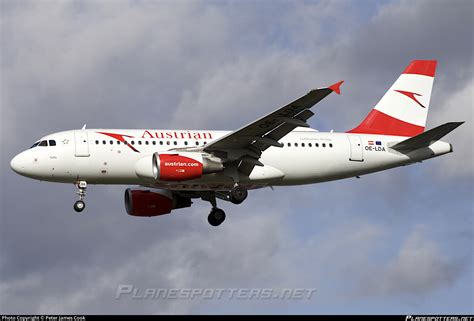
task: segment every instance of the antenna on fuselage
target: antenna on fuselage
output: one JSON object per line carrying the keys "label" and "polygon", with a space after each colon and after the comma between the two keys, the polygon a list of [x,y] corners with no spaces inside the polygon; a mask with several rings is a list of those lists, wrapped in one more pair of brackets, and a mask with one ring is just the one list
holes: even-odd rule
{"label": "antenna on fuselage", "polygon": [[86,128],[86,124],[84,124],[82,128],[82,130],[85,130]]}

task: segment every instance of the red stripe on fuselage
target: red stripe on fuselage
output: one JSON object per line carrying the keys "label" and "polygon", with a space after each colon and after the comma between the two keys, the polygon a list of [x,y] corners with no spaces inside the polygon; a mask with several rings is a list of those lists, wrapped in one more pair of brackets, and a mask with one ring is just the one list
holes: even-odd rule
{"label": "red stripe on fuselage", "polygon": [[123,143],[129,147],[135,152],[140,152],[136,149],[126,141],[124,137],[131,138],[133,138],[133,136],[119,134],[103,132],[98,132],[98,133],[106,135],[115,139]]}
{"label": "red stripe on fuselage", "polygon": [[361,123],[356,127],[347,133],[372,134],[387,135],[402,136],[411,137],[420,134],[424,131],[424,127],[408,123],[395,118],[385,114],[377,110],[373,109]]}

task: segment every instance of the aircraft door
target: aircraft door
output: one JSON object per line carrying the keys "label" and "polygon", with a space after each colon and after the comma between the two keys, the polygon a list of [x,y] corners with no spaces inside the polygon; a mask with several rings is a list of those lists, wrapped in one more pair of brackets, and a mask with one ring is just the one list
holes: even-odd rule
{"label": "aircraft door", "polygon": [[76,131],[74,132],[75,140],[75,156],[78,157],[89,157],[90,155],[89,150],[89,146],[88,135],[86,130],[79,130],[81,131]]}
{"label": "aircraft door", "polygon": [[360,136],[356,135],[348,135],[348,138],[350,142],[350,161],[363,161],[363,149],[362,142]]}

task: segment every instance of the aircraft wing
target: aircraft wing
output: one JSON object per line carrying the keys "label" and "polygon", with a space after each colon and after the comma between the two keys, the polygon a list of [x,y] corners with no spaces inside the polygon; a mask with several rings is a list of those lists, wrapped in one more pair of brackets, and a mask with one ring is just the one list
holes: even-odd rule
{"label": "aircraft wing", "polygon": [[309,109],[334,91],[340,95],[340,87],[343,82],[343,80],[329,87],[311,90],[309,93],[269,114],[247,125],[216,140],[205,147],[204,151],[211,153],[222,158],[227,162],[235,161],[239,163],[239,171],[249,175],[254,166],[262,166],[263,164],[258,161],[263,151],[272,146],[279,147],[283,147],[279,140],[297,127],[310,127],[305,121],[315,114]]}

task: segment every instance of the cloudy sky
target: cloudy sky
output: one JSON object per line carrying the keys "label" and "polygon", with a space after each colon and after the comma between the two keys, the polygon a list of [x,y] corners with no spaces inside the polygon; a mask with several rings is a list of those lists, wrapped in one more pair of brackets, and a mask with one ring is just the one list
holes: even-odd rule
{"label": "cloudy sky", "polygon": [[[474,250],[473,67],[473,2],[469,0],[445,1],[215,1],[0,1],[1,176],[0,223],[0,312],[5,313],[430,313],[474,313]],[[76,214],[71,207],[76,198],[74,186],[34,181],[14,174],[9,167],[10,159],[44,134],[81,127],[146,128],[235,129],[317,87],[345,79],[342,96],[330,96],[318,106],[310,124],[321,130],[345,131],[356,125],[369,111],[411,59],[435,59],[439,61],[427,127],[433,127],[448,121],[468,121],[445,139],[454,144],[454,153],[415,165],[343,181],[252,192],[246,202],[239,206],[221,202],[228,215],[225,223],[217,229],[207,225],[208,204],[197,200],[193,207],[158,218],[136,218],[127,216],[123,204],[124,186],[92,186],[88,189],[86,213]],[[119,284],[131,284],[138,288],[313,288],[317,290],[309,300],[182,300],[114,298]]]}

